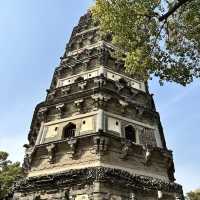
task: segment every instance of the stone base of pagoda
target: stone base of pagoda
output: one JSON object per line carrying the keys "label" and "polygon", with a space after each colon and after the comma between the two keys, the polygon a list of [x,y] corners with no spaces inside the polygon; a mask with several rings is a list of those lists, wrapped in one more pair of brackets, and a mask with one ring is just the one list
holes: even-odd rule
{"label": "stone base of pagoda", "polygon": [[141,200],[150,199],[154,200],[160,199],[167,200],[184,199],[183,194],[182,187],[176,183],[170,182],[165,182],[161,180],[156,178],[138,175],[132,175],[124,170],[108,168],[98,167],[93,168],[88,168],[66,171],[66,172],[50,175],[26,178],[15,184],[14,190],[13,191],[14,195],[13,199],[18,200],[18,199],[23,200],[51,199],[72,200],[128,200],[126,199],[135,200],[133,199]]}

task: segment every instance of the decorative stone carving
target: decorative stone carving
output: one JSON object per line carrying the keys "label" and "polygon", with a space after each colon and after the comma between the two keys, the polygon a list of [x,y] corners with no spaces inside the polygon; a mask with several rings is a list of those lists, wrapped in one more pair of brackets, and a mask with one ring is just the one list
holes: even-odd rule
{"label": "decorative stone carving", "polygon": [[76,196],[74,193],[72,188],[71,188],[67,191],[68,193],[68,199],[66,200],[75,200]]}
{"label": "decorative stone carving", "polygon": [[65,104],[58,104],[60,105],[56,105],[57,115],[58,120],[59,119],[62,118],[64,112]]}
{"label": "decorative stone carving", "polygon": [[144,147],[145,153],[145,164],[148,165],[150,164],[150,162],[152,155],[152,149],[153,151],[152,147],[151,147],[148,145],[146,145],[145,149]]}
{"label": "decorative stone carving", "polygon": [[47,116],[48,108],[44,107],[42,108],[40,108],[38,112],[38,118],[40,121],[44,121],[45,123]]}
{"label": "decorative stone carving", "polygon": [[67,142],[70,147],[70,151],[67,153],[72,156],[69,157],[73,158],[75,156],[77,144],[77,139],[75,138],[69,138],[71,139],[67,140]]}
{"label": "decorative stone carving", "polygon": [[96,136],[93,138],[94,144],[94,149],[96,154],[104,155],[108,149],[109,142],[109,138],[101,136]]}
{"label": "decorative stone carving", "polygon": [[56,94],[56,91],[54,90],[50,91],[48,93],[48,100],[53,100]]}
{"label": "decorative stone carving", "polygon": [[106,104],[104,103],[111,99],[111,96],[109,96],[104,94],[98,93],[93,95],[92,94],[92,99],[94,99],[95,103],[94,105],[94,109],[100,108]]}
{"label": "decorative stone carving", "polygon": [[50,144],[50,145],[46,147],[48,154],[49,163],[52,164],[55,162],[55,151],[56,145],[54,144]]}
{"label": "decorative stone carving", "polygon": [[[55,73],[57,74],[54,74],[58,76],[58,77],[62,76],[63,72],[63,69],[62,64],[61,66],[57,68]],[[62,57],[61,60],[63,59]]]}
{"label": "decorative stone carving", "polygon": [[85,82],[78,83],[78,87],[82,90],[84,90],[85,89],[87,85],[87,81],[83,81]]}
{"label": "decorative stone carving", "polygon": [[122,153],[120,158],[122,159],[126,159],[128,155],[129,150],[129,146],[128,145],[124,145],[122,148]]}
{"label": "decorative stone carving", "polygon": [[162,189],[162,192],[171,193],[175,193],[181,197],[182,197],[182,189],[181,185],[171,182],[167,182],[160,179],[155,178],[146,176],[133,175],[126,171],[119,169],[99,167],[95,167],[91,168],[87,168],[70,170],[62,173],[41,176],[35,177],[31,177],[20,180],[19,182],[15,183],[14,187],[15,191],[20,191],[24,190],[24,191],[28,189],[34,191],[40,188],[46,188],[50,184],[52,188],[57,187],[61,188],[62,187],[66,187],[66,183],[69,186],[76,185],[78,181],[80,184],[82,180],[86,180],[84,184],[93,182],[98,181],[106,181],[107,183],[119,185],[129,189],[133,190],[137,188],[142,190],[154,191]]}
{"label": "decorative stone carving", "polygon": [[144,109],[142,106],[137,106],[136,108],[137,112],[137,116],[139,117],[143,117],[141,116],[143,115],[145,110]]}
{"label": "decorative stone carving", "polygon": [[121,100],[119,100],[119,102],[122,107],[122,113],[126,113],[126,109],[129,104],[128,102]]}
{"label": "decorative stone carving", "polygon": [[30,146],[25,144],[24,147],[26,148],[25,153],[24,161],[22,166],[24,170],[25,174],[26,173],[31,169],[32,156],[34,152],[34,147],[30,147]]}
{"label": "decorative stone carving", "polygon": [[36,120],[35,122],[36,122],[32,128],[31,128],[29,133],[28,136],[29,144],[32,146],[34,146],[36,142],[40,127],[40,124],[42,124],[38,121],[42,120],[40,121],[45,120],[46,122],[46,116],[43,117],[38,115],[39,116]]}
{"label": "decorative stone carving", "polygon": [[107,101],[110,99],[111,99],[111,97],[107,95],[99,93],[98,94],[92,95],[92,97],[94,100]]}
{"label": "decorative stone carving", "polygon": [[75,200],[75,196],[69,196],[69,200]]}
{"label": "decorative stone carving", "polygon": [[82,99],[78,99],[80,100],[76,100],[74,103],[76,110],[77,113],[76,114],[80,113],[81,112],[84,100]]}
{"label": "decorative stone carving", "polygon": [[120,92],[125,86],[118,81],[116,81],[115,84],[117,88],[118,92]]}
{"label": "decorative stone carving", "polygon": [[108,59],[109,61],[110,54],[107,48],[103,45],[100,50],[100,65],[106,66],[108,63]]}
{"label": "decorative stone carving", "polygon": [[53,79],[51,84],[50,89],[52,89],[56,88],[58,79],[57,80],[57,75],[55,75]]}
{"label": "decorative stone carving", "polygon": [[136,197],[135,193],[131,193],[130,196],[130,200],[137,200]]}
{"label": "decorative stone carving", "polygon": [[[87,71],[88,69],[88,67],[89,59],[85,59],[87,60],[84,60],[82,67],[83,72],[84,71]],[[89,54],[89,52],[85,52],[88,53],[85,55]]]}
{"label": "decorative stone carving", "polygon": [[35,145],[37,134],[34,132],[36,131],[31,129],[28,135],[29,144],[33,146],[34,145]]}
{"label": "decorative stone carving", "polygon": [[139,93],[140,92],[136,90],[131,87],[130,86],[131,94],[131,99],[134,99]]}
{"label": "decorative stone carving", "polygon": [[124,107],[128,106],[130,104],[128,102],[121,100],[119,100],[119,103]]}
{"label": "decorative stone carving", "polygon": [[94,78],[94,82],[97,86],[98,85],[99,88],[102,88],[106,83],[106,79],[103,74],[101,76],[95,79]]}
{"label": "decorative stone carving", "polygon": [[[84,55],[85,53],[86,57],[89,57],[91,52],[92,51],[88,49],[84,49]],[[89,60],[87,59],[83,62],[87,62]]]}
{"label": "decorative stone carving", "polygon": [[163,192],[159,190],[158,193],[158,199],[162,199],[163,197]]}
{"label": "decorative stone carving", "polygon": [[175,169],[172,155],[166,154],[164,154],[167,166],[167,171],[169,179],[169,180],[173,182],[174,180],[175,182],[174,172],[175,174]]}
{"label": "decorative stone carving", "polygon": [[131,143],[129,142],[124,142],[123,140],[122,145],[122,149],[120,158],[122,159],[126,159],[128,155],[131,145]]}
{"label": "decorative stone carving", "polygon": [[147,148],[145,155],[146,164],[149,163],[151,156],[151,151],[148,149]]}
{"label": "decorative stone carving", "polygon": [[61,90],[61,95],[65,95],[69,94],[71,90],[71,86],[64,86],[66,87],[62,87]]}

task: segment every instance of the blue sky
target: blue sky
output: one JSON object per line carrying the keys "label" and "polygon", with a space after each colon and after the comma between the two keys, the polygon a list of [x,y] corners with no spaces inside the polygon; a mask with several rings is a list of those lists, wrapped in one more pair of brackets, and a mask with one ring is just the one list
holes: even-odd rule
{"label": "blue sky", "polygon": [[[0,96],[0,150],[7,150],[10,154],[10,159],[15,160],[22,160],[24,153],[22,145],[26,143],[33,112],[36,104],[44,100],[46,94],[46,90],[49,86],[55,68],[59,63],[59,57],[62,56],[73,27],[78,21],[80,16],[86,12],[93,0],[42,0],[8,0],[1,1],[0,8]],[[185,88],[172,84],[166,84],[162,87],[155,81],[150,82],[150,87],[155,99],[157,108],[160,113],[162,122],[164,129],[168,147],[174,151],[177,181],[181,183],[186,191],[200,187],[200,141],[200,133],[199,129],[200,121],[200,101],[199,80]]]}

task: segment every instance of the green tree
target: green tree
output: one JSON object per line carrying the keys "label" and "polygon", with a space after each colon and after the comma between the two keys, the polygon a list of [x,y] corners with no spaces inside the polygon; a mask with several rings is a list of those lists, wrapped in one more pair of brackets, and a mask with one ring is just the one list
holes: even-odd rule
{"label": "green tree", "polygon": [[18,180],[21,175],[22,177],[22,169],[19,162],[12,163],[12,162],[8,160],[8,153],[1,151],[0,152],[0,199],[5,199],[3,198],[7,195],[11,188],[14,181]]}
{"label": "green tree", "polygon": [[200,191],[199,190],[197,191],[191,192],[187,194],[186,199],[189,200],[200,200]]}
{"label": "green tree", "polygon": [[96,2],[92,9],[91,8],[95,20],[98,21],[103,32],[112,33],[113,37],[112,41],[118,48],[117,54],[125,62],[125,66],[128,73],[134,74],[145,80],[150,79],[154,76],[158,77],[161,84],[165,81],[175,82],[184,86],[192,82],[196,78],[200,78],[200,5],[200,0],[96,0]]}

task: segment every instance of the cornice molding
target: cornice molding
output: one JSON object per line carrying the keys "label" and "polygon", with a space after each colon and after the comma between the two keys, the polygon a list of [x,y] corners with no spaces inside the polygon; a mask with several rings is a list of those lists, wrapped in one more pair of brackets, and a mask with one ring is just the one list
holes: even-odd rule
{"label": "cornice molding", "polygon": [[92,184],[97,181],[101,182],[104,181],[113,185],[120,185],[120,187],[129,188],[129,189],[145,191],[161,191],[169,193],[179,194],[183,194],[182,190],[182,186],[173,182],[166,182],[160,179],[155,178],[146,176],[138,175],[133,175],[126,171],[118,169],[113,168],[97,167],[92,168],[88,168],[72,170],[57,174],[43,176],[26,178],[21,180],[14,185],[14,190],[19,192],[22,191],[27,191],[44,190],[45,188],[64,187],[66,186],[66,184],[70,187],[78,183],[84,185],[88,184]]}

